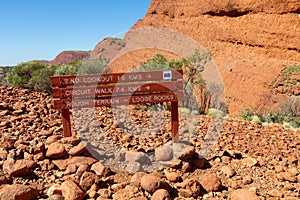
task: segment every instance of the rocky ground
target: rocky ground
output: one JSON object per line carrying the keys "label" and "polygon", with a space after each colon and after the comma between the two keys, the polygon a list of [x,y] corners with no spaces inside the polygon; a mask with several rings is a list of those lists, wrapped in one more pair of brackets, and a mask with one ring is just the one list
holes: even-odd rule
{"label": "rocky ground", "polygon": [[[178,144],[171,144],[169,117],[169,112],[158,111],[155,117],[148,111],[130,109],[129,112],[122,113],[118,109],[104,108],[73,111],[73,124],[74,136],[67,138],[62,138],[62,126],[59,112],[53,109],[50,95],[32,92],[15,88],[0,87],[0,106],[0,199],[50,199],[54,200],[63,199],[153,199],[230,199],[234,200],[257,199],[300,199],[300,167],[299,156],[300,140],[299,132],[286,130],[279,125],[264,126],[255,124],[239,119],[214,120],[205,116],[193,116],[181,115],[180,138],[185,141]],[[218,138],[217,143],[213,145],[210,152],[203,151],[206,141]],[[218,137],[212,138],[204,136],[217,128]]]}

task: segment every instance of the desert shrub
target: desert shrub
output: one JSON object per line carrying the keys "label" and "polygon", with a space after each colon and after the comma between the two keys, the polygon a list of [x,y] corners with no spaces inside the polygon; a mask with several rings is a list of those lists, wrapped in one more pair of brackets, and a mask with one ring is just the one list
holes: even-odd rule
{"label": "desert shrub", "polygon": [[179,113],[186,114],[190,114],[191,112],[191,110],[187,108],[179,108]]}
{"label": "desert shrub", "polygon": [[71,75],[75,75],[77,74],[80,67],[82,63],[83,62],[79,60],[79,61],[70,62],[69,64],[65,64],[58,67],[55,72],[54,75],[55,76]]}
{"label": "desert shrub", "polygon": [[108,65],[109,61],[105,59],[94,59],[96,60],[86,61],[75,61],[68,64],[63,65],[57,68],[54,74],[54,76],[72,75],[83,74],[94,74],[103,73],[105,67]]}
{"label": "desert shrub", "polygon": [[7,78],[8,85],[14,87],[19,87],[29,89],[33,89],[31,85],[29,83],[35,71],[45,68],[46,68],[46,65],[39,61],[33,60],[35,61],[24,62],[15,66],[12,70],[7,76],[6,78]]}
{"label": "desert shrub", "polygon": [[262,123],[261,118],[257,115],[253,115],[251,118],[251,122],[256,124],[260,124],[261,126]]}
{"label": "desert shrub", "polygon": [[251,112],[249,108],[247,108],[242,112],[241,117],[247,120],[251,120],[251,119],[253,115],[253,113]]}
{"label": "desert shrub", "polygon": [[222,111],[214,108],[210,108],[208,111],[208,114],[206,114],[210,117],[215,118],[219,118],[220,119],[224,117],[225,115],[226,114]]}
{"label": "desert shrub", "polygon": [[40,92],[44,92],[51,93],[52,91],[51,79],[50,77],[54,75],[55,71],[57,68],[57,66],[47,66],[47,67],[36,70],[33,74],[29,82],[30,87],[35,91]]}
{"label": "desert shrub", "polygon": [[77,73],[80,74],[98,74],[103,73],[105,66],[106,68],[110,60],[104,59],[96,59],[94,60],[82,62],[79,68]]}
{"label": "desert shrub", "polygon": [[277,112],[271,111],[267,113],[267,115],[263,118],[264,122],[273,123],[287,124],[291,127],[298,128],[300,127],[300,118],[298,117],[293,116],[290,114],[283,114],[278,111]]}
{"label": "desert shrub", "polygon": [[273,112],[275,111],[268,111],[264,118],[264,121],[270,123],[283,123],[283,115],[282,115],[277,111]]}

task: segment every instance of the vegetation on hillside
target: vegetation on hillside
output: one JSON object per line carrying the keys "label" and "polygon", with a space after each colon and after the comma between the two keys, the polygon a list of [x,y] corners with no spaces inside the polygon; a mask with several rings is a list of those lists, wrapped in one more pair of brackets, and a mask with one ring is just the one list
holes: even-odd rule
{"label": "vegetation on hillside", "polygon": [[250,108],[245,109],[241,115],[244,119],[250,120],[255,123],[260,124],[264,122],[269,123],[278,123],[283,124],[288,127],[296,128],[300,128],[300,97],[288,97],[286,101],[281,103],[280,105],[280,109],[275,111],[269,111],[265,113],[257,113],[252,109],[248,109]]}
{"label": "vegetation on hillside", "polygon": [[289,127],[296,128],[300,128],[300,98],[299,94],[300,84],[299,80],[300,70],[300,65],[291,65],[285,67],[278,75],[276,79],[273,82],[273,90],[275,87],[277,93],[284,95],[286,100],[280,103],[279,110],[270,110],[262,114],[261,111],[256,111],[256,109],[248,109],[250,108],[245,109],[241,115],[242,117],[255,123],[261,124],[265,122],[266,123],[277,123],[284,124],[284,126]]}
{"label": "vegetation on hillside", "polygon": [[294,96],[300,95],[300,65],[291,65],[286,67],[278,74],[278,75],[276,79],[273,82],[273,89],[278,93],[290,96],[296,95]]}

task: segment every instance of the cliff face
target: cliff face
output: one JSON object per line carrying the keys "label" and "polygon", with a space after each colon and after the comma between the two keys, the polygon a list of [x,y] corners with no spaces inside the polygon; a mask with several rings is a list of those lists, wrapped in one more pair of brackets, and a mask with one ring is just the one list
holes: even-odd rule
{"label": "cliff face", "polygon": [[[144,19],[137,22],[132,28],[132,30],[144,27],[155,27],[168,29],[182,33],[198,42],[204,49],[211,52],[213,56],[213,60],[222,76],[225,87],[230,114],[237,114],[246,108],[250,108],[257,105],[261,102],[265,102],[264,99],[270,91],[270,86],[278,74],[286,65],[295,64],[300,64],[300,1],[296,0],[288,0],[284,1],[278,0],[267,1],[241,0],[179,0],[175,1],[167,0],[153,0]],[[159,41],[163,41],[163,38],[155,38]]]}

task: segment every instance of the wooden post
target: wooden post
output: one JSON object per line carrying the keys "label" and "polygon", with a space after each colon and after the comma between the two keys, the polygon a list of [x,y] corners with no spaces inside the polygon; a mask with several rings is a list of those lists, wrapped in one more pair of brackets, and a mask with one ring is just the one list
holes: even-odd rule
{"label": "wooden post", "polygon": [[176,102],[171,102],[171,117],[172,123],[171,121],[172,125],[172,139],[174,143],[178,143],[179,141],[178,126],[179,128],[178,112],[178,101],[174,101]]}
{"label": "wooden post", "polygon": [[61,113],[62,115],[62,119],[63,131],[64,137],[70,137],[72,135],[71,132],[70,114],[70,113],[69,109],[63,109]]}

